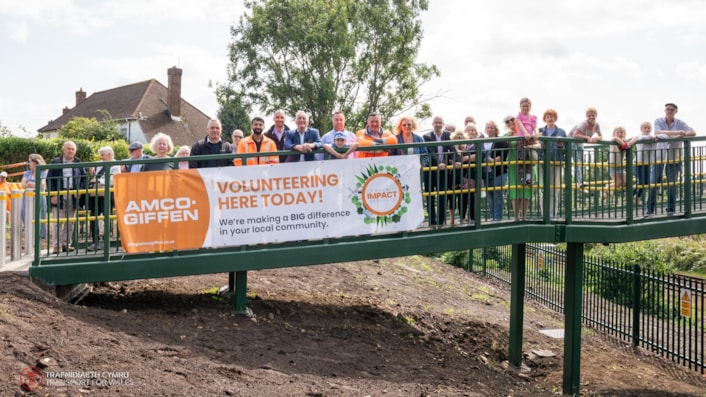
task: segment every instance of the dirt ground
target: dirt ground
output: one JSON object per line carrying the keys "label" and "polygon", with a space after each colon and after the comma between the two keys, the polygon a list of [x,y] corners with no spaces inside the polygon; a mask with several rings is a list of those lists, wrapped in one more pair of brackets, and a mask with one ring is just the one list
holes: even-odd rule
{"label": "dirt ground", "polygon": [[[561,394],[563,341],[537,332],[542,329],[562,328],[562,317],[529,302],[525,309],[524,370],[507,369],[509,309],[509,290],[429,257],[416,256],[375,261],[249,272],[249,303],[256,317],[233,316],[231,299],[218,296],[216,290],[228,280],[225,274],[98,284],[77,306],[58,300],[23,276],[12,273],[0,273],[1,396],[417,396],[545,396]],[[585,329],[581,359],[581,394],[588,396],[706,396],[706,382],[699,374]],[[32,367],[42,368],[43,380],[33,373]]]}

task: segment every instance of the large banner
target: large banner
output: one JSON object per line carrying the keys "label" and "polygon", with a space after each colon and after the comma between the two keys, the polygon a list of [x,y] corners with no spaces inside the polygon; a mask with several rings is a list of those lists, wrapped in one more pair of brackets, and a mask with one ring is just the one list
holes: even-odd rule
{"label": "large banner", "polygon": [[418,156],[392,156],[386,157],[290,163],[252,166],[163,171],[119,174],[115,176],[115,206],[123,249],[131,253],[195,249],[318,239],[414,230],[424,221],[419,160]]}

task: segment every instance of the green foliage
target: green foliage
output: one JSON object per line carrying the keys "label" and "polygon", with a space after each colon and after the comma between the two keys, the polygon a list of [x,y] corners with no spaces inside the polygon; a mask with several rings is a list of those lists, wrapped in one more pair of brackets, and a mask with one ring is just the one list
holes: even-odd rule
{"label": "green foliage", "polygon": [[[246,3],[246,12],[231,29],[233,41],[230,47],[229,81],[217,88],[224,114],[240,109],[246,112],[254,108],[271,113],[280,108],[291,114],[303,109],[309,113],[311,124],[325,131],[331,127],[330,115],[337,108],[346,113],[350,130],[364,125],[368,113],[376,110],[386,117],[417,108],[424,116],[432,112],[421,97],[420,86],[440,73],[435,66],[415,62],[423,33],[419,14],[428,8],[428,0],[393,1],[375,0],[360,2],[352,0],[293,0],[285,2],[277,0],[254,0]],[[227,103],[233,99],[237,104],[229,108]]]}
{"label": "green foliage", "polygon": [[[11,136],[9,137],[0,137],[0,164],[10,164],[26,162],[29,154],[35,153],[40,154],[48,164],[55,158],[63,155],[63,146],[67,139],[59,138],[48,140],[40,138],[24,138]],[[77,150],[76,157],[85,162],[99,161],[99,157],[97,153],[98,149],[103,146],[108,146],[112,147],[115,153],[115,159],[124,159],[129,157],[128,144],[124,141],[91,141],[76,139]],[[19,181],[20,177],[11,177],[10,181]],[[16,168],[7,172],[18,172]]]}
{"label": "green foliage", "polygon": [[251,107],[244,104],[241,97],[231,87],[225,86],[218,86],[215,91],[218,102],[220,106],[216,117],[221,121],[222,127],[222,134],[225,139],[232,143],[232,133],[235,129],[239,129],[243,131],[245,136],[249,135],[250,131],[250,118]]}
{"label": "green foliage", "polygon": [[611,244],[607,246],[597,245],[590,250],[590,254],[601,258],[619,263],[632,264],[637,264],[646,269],[661,272],[687,272],[706,273],[706,248],[704,244],[704,236],[690,236],[688,237],[643,241],[620,244]]}
{"label": "green foliage", "polygon": [[[587,290],[609,301],[628,307],[636,307],[635,294],[636,283],[633,266],[619,263],[604,262],[601,266],[589,266],[584,283]],[[670,316],[671,312],[665,301],[665,292],[663,288],[645,288],[641,286],[638,292],[639,306],[641,312],[657,316]],[[657,277],[662,277],[664,273],[656,272]],[[594,263],[597,259],[586,258]]]}
{"label": "green foliage", "polygon": [[[48,164],[54,158],[63,154],[63,145],[66,140],[60,138],[51,140],[47,140],[39,138],[24,138],[11,136],[6,138],[0,138],[0,164],[10,164],[22,162],[26,162],[29,154],[36,153],[42,156]],[[85,158],[92,159],[94,151],[90,142],[80,140],[76,140],[77,150],[76,156],[81,159]]]}
{"label": "green foliage", "polygon": [[1,123],[0,124],[0,137],[8,137],[12,135],[12,133],[10,129],[6,126]]}
{"label": "green foliage", "polygon": [[466,269],[468,264],[468,250],[463,250],[461,251],[454,251],[444,252],[441,257],[441,259],[444,263],[452,265],[461,268]]}
{"label": "green foliage", "polygon": [[[82,139],[92,141],[111,141],[126,140],[117,128],[117,124],[112,121],[108,121],[98,122],[96,118],[74,117],[73,119],[58,129],[59,136],[64,139],[77,140]],[[110,115],[106,112],[104,116],[106,120],[110,120]]]}

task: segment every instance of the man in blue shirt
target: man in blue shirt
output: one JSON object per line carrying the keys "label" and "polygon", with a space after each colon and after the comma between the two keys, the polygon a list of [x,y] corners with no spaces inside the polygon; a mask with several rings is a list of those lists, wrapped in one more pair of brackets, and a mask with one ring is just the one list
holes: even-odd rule
{"label": "man in blue shirt", "polygon": [[[345,129],[345,116],[343,112],[338,110],[333,113],[332,121],[333,129],[320,138],[323,145],[334,145],[334,136],[338,133],[343,133],[346,140],[346,146],[349,146],[357,142],[357,138],[354,133]],[[324,160],[324,154],[316,154],[316,160]],[[356,157],[356,153],[351,153],[349,157],[352,158]]]}

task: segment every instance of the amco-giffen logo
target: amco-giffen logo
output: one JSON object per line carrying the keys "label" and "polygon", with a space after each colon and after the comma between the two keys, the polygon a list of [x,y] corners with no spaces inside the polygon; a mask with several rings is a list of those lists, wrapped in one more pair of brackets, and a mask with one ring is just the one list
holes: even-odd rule
{"label": "amco-giffen logo", "polygon": [[353,203],[357,208],[357,213],[363,215],[365,224],[375,224],[383,226],[390,223],[398,223],[407,211],[411,198],[408,187],[400,184],[400,176],[396,167],[370,165],[362,174],[356,177],[357,181],[355,193],[351,199]]}

